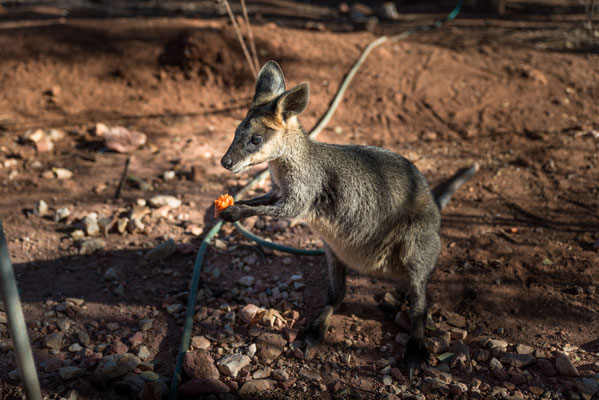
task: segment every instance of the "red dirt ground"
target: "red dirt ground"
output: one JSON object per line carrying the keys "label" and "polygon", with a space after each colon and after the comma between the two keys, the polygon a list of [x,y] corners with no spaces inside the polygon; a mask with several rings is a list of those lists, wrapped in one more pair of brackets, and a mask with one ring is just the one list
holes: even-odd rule
{"label": "red dirt ground", "polygon": [[[180,315],[171,316],[164,307],[170,303],[185,303],[195,254],[177,254],[162,262],[145,262],[142,254],[167,238],[197,247],[202,239],[185,231],[191,223],[208,230],[215,222],[211,203],[220,193],[233,193],[259,169],[237,178],[220,167],[219,163],[252,96],[253,79],[227,20],[153,17],[135,18],[93,18],[75,13],[61,21],[59,9],[48,7],[26,11],[48,19],[19,24],[12,21],[21,9],[0,11],[0,211],[19,285],[37,361],[55,357],[76,365],[67,349],[79,330],[87,330],[94,344],[127,341],[143,318],[155,318],[152,329],[144,333],[143,343],[149,348],[156,373],[170,380],[181,332]],[[317,140],[382,146],[410,158],[434,184],[476,160],[482,171],[457,193],[443,214],[443,251],[429,287],[432,319],[443,327],[455,312],[466,318],[467,344],[475,350],[486,337],[535,347],[538,357],[552,357],[567,351],[584,376],[599,359],[598,283],[599,195],[599,56],[578,40],[584,16],[567,12],[531,15],[516,8],[511,18],[487,19],[467,11],[449,26],[377,48],[365,62],[328,127]],[[274,390],[273,397],[378,398],[391,390],[383,385],[374,362],[392,356],[401,361],[401,347],[393,339],[401,330],[378,305],[386,291],[402,298],[396,282],[384,282],[350,273],[348,294],[314,360],[299,360],[287,353],[274,363],[299,379],[292,387]],[[246,303],[235,294],[239,276],[254,275],[264,288],[273,288],[300,272],[307,287],[291,293],[289,306],[300,312],[300,329],[326,300],[326,267],[322,258],[298,257],[258,250],[227,225],[219,235],[227,249],[209,250],[199,313],[213,316],[194,326],[194,333],[213,338],[212,355],[236,347],[232,340],[250,343],[253,333],[241,325],[235,327],[236,338],[224,333],[220,304],[227,303],[234,310]],[[302,18],[263,18],[253,28],[261,61],[278,60],[290,86],[305,80],[311,82],[311,101],[302,121],[309,130],[325,111],[344,75],[375,34],[346,31],[341,17],[321,31],[300,29]],[[175,194],[184,204],[163,218],[147,218],[144,233],[107,235],[105,249],[83,256],[69,235],[84,216],[93,211],[106,216],[125,214],[138,198],[148,199],[155,194]],[[109,152],[91,131],[96,122],[130,127],[148,134],[148,143],[132,153],[131,174],[151,183],[151,192],[127,184],[121,200],[112,199],[127,155]],[[511,395],[536,398],[530,387],[541,386],[546,393],[575,392],[575,378],[548,378],[532,366],[526,383],[509,386],[480,365],[452,372],[470,387],[473,377],[492,387],[505,386]],[[110,398],[114,388],[97,388],[82,378],[63,382],[56,372],[41,372],[41,381],[48,398],[57,398],[75,387],[83,399]],[[304,247],[320,243],[304,225],[269,221],[256,232],[276,240]],[[62,129],[66,134],[50,152],[41,153],[21,138],[29,129]],[[12,351],[0,352],[0,399],[20,398],[20,389],[7,376],[15,367]],[[40,344],[64,317],[73,321],[65,336],[65,348],[53,355]],[[410,13],[401,22],[381,24],[377,33],[394,33],[438,16],[430,13]],[[69,206],[72,216],[61,222],[31,214],[32,207],[43,198],[52,210]],[[65,316],[54,309],[68,297],[84,298],[84,304]],[[59,166],[75,173],[70,180],[46,179],[43,173]],[[301,368],[316,369],[323,377],[315,382],[300,373]],[[116,268],[118,284],[103,278],[108,267]],[[174,181],[161,179],[165,170],[177,171]],[[8,340],[6,325],[0,324],[0,340]],[[120,324],[116,332],[105,330],[109,321]],[[444,398],[444,391],[427,393],[427,398]],[[351,363],[340,362],[343,354],[352,354]],[[120,283],[125,293],[114,293]],[[392,343],[392,352],[380,351]],[[492,393],[481,389],[484,399]]]}

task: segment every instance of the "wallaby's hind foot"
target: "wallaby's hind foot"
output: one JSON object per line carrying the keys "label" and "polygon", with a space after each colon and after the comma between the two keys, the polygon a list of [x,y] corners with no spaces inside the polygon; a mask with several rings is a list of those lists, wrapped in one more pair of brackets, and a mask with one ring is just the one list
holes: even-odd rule
{"label": "wallaby's hind foot", "polygon": [[304,344],[304,357],[308,359],[314,347],[321,342],[328,328],[331,315],[342,303],[346,288],[346,266],[331,250],[325,242],[325,249],[327,261],[329,282],[327,300],[326,304],[316,317],[305,330],[301,333],[299,338]]}
{"label": "wallaby's hind foot", "polygon": [[334,310],[332,306],[328,305],[323,308],[319,314],[310,324],[297,338],[304,344],[304,356],[307,360],[311,357],[313,349],[321,342],[328,328],[330,316],[332,315]]}
{"label": "wallaby's hind foot", "polygon": [[409,380],[411,383],[414,371],[414,370],[420,366],[422,362],[425,362],[428,367],[429,363],[430,354],[423,341],[419,340],[414,337],[411,337],[406,344],[404,351],[403,357],[403,361],[404,365],[408,371],[409,376]]}

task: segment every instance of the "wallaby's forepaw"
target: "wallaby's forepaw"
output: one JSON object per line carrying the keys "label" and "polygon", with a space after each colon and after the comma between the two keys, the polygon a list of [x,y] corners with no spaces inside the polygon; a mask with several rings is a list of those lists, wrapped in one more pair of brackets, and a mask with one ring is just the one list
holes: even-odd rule
{"label": "wallaby's forepaw", "polygon": [[409,374],[409,379],[411,383],[413,377],[414,369],[419,367],[422,362],[426,362],[426,365],[430,365],[429,362],[430,354],[423,342],[419,340],[414,337],[411,337],[406,344],[403,356],[403,362]]}
{"label": "wallaby's forepaw", "polygon": [[242,218],[241,208],[237,206],[233,205],[234,206],[230,206],[223,210],[219,213],[219,217],[223,220],[229,222],[235,222]]}

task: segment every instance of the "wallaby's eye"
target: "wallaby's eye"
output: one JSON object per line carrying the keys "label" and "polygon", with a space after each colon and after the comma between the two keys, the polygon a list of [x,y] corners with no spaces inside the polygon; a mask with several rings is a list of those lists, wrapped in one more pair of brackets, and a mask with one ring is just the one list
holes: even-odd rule
{"label": "wallaby's eye", "polygon": [[263,141],[263,140],[262,136],[253,136],[250,140],[250,142],[254,145],[260,145]]}

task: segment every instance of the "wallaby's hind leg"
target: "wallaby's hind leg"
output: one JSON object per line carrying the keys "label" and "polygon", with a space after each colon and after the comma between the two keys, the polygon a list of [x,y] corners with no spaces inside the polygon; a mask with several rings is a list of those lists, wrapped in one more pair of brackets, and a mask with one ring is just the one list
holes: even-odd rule
{"label": "wallaby's hind leg", "polygon": [[313,347],[321,341],[324,336],[329,325],[329,320],[334,311],[342,304],[346,289],[346,266],[332,251],[329,247],[325,245],[326,256],[328,268],[329,283],[327,299],[327,303],[315,318],[301,335],[300,338],[303,342],[305,347],[305,356],[308,357]]}
{"label": "wallaby's hind leg", "polygon": [[423,361],[428,365],[430,355],[424,343],[424,338],[427,316],[426,283],[434,266],[417,264],[408,269],[408,276],[410,291],[411,336],[406,345],[404,351],[403,359],[405,367],[408,369],[410,382],[413,375],[414,369],[419,367]]}

